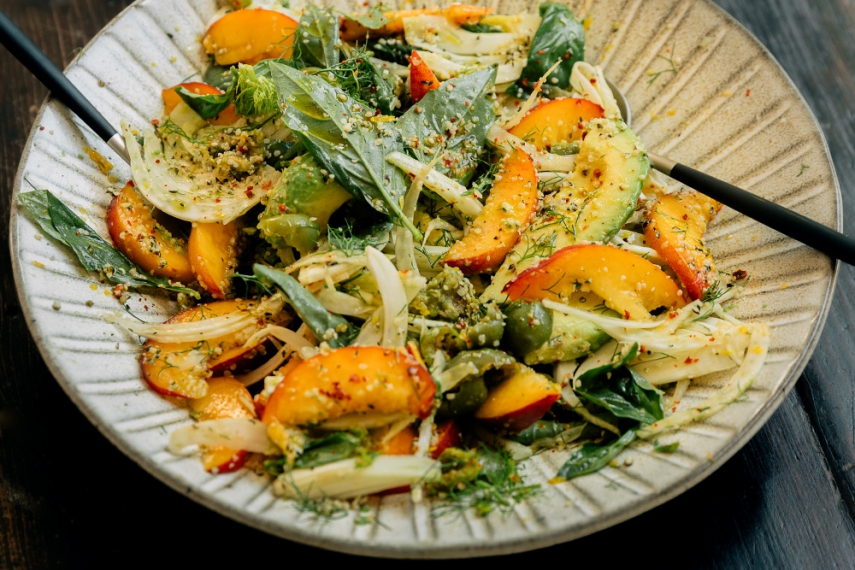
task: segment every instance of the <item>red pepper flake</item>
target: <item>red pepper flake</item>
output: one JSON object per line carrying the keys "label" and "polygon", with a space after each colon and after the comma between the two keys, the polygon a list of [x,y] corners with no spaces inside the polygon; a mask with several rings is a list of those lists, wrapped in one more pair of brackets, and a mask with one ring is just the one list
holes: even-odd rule
{"label": "red pepper flake", "polygon": [[156,127],[159,126],[160,122],[158,119],[152,119],[151,122],[152,125]]}
{"label": "red pepper flake", "polygon": [[738,281],[747,278],[748,275],[746,271],[741,269],[736,269],[738,270],[734,271],[732,275],[734,279]]}
{"label": "red pepper flake", "polygon": [[251,199],[253,197],[253,193],[251,187],[246,189],[245,193],[246,197]]}
{"label": "red pepper flake", "polygon": [[688,356],[684,362],[686,364],[692,364],[698,362],[699,359],[696,358],[694,359]]}
{"label": "red pepper flake", "polygon": [[286,207],[282,204],[278,204],[278,206],[277,206],[280,213],[285,213],[286,211]]}
{"label": "red pepper flake", "polygon": [[539,55],[543,55],[545,54],[545,50],[540,50],[536,53]]}
{"label": "red pepper flake", "polygon": [[133,180],[131,180],[127,182],[127,186],[132,187],[134,187],[134,183]]}
{"label": "red pepper flake", "polygon": [[751,90],[752,89],[746,89],[745,95],[746,97],[750,96]]}
{"label": "red pepper flake", "polygon": [[631,315],[629,311],[625,310],[624,313],[624,317],[626,320],[630,320],[631,319]]}
{"label": "red pepper flake", "polygon": [[45,130],[45,127],[44,126],[40,126],[39,129],[41,131]]}

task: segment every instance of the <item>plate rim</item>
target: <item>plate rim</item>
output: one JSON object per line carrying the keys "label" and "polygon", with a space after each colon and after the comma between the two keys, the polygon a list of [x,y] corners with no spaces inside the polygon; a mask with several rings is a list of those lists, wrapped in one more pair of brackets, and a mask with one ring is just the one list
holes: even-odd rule
{"label": "plate rim", "polygon": [[[462,546],[452,545],[437,548],[429,543],[422,545],[409,545],[403,548],[370,546],[353,538],[323,537],[304,528],[270,527],[266,521],[217,499],[214,495],[198,493],[174,475],[162,469],[148,456],[113,433],[112,427],[98,417],[62,374],[34,325],[35,320],[22,289],[22,273],[17,251],[18,242],[17,235],[19,209],[17,199],[23,185],[23,174],[40,122],[50,103],[61,109],[65,107],[49,93],[44,98],[25,142],[12,187],[9,223],[9,242],[12,272],[19,303],[30,334],[51,374],[78,409],[110,443],[147,472],[176,492],[220,514],[265,533],[304,544],[343,553],[394,559],[435,559],[468,558],[509,554],[534,550],[572,541],[619,524],[655,508],[676,497],[708,477],[732,457],[762,428],[792,390],[813,354],[827,320],[840,272],[840,260],[834,260],[828,284],[814,325],[803,349],[778,389],[735,437],[722,448],[717,457],[667,489],[651,494],[627,509],[599,519],[583,527],[542,532],[536,535],[530,534],[499,544]],[[787,72],[766,46],[742,23],[712,0],[691,0],[711,8],[750,38],[786,82],[806,111],[819,137],[829,167],[835,195],[836,231],[843,231],[842,192],[826,136],[812,108]],[[81,56],[108,30],[132,10],[151,0],[135,0],[101,28],[63,70],[64,75],[77,65]]]}

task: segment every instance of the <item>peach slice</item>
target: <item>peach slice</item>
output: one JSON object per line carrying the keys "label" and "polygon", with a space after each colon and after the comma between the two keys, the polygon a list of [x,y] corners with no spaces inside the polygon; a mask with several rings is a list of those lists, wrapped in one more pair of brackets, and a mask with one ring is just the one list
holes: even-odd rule
{"label": "peach slice", "polygon": [[186,284],[194,280],[187,252],[182,241],[172,236],[170,232],[155,220],[142,198],[135,190],[131,181],[111,201],[107,213],[107,224],[110,235],[116,247],[131,260],[149,273]]}
{"label": "peach slice", "polygon": [[508,131],[512,134],[529,142],[540,150],[550,151],[555,144],[566,143],[582,139],[587,129],[588,123],[593,119],[604,117],[604,111],[602,107],[588,100],[575,98],[562,98],[541,103],[529,111],[518,124]]}
{"label": "peach slice", "polygon": [[430,91],[438,88],[440,83],[434,73],[422,59],[414,49],[408,59],[410,66],[409,74],[410,82],[410,90],[412,102],[417,103]]}
{"label": "peach slice", "polygon": [[233,273],[237,266],[238,249],[237,242],[239,228],[237,223],[233,222],[225,225],[217,223],[193,223],[188,244],[188,252],[189,262],[193,272],[202,287],[215,298],[223,299],[231,289],[231,283],[227,276]]}
{"label": "peach slice", "polygon": [[[213,378],[208,381],[209,388],[206,395],[190,402],[191,415],[198,421],[202,421],[222,418],[256,418],[251,395],[243,384],[232,378]],[[219,446],[204,450],[203,456],[203,465],[206,471],[221,474],[235,471],[244,464],[248,456],[248,451]]]}
{"label": "peach slice", "polygon": [[512,247],[518,242],[521,232],[528,224],[536,209],[538,192],[536,172],[531,158],[520,149],[516,149],[504,159],[483,209],[473,222],[472,228],[462,239],[454,243],[442,261],[443,264],[459,268],[465,275],[491,271],[499,267]]}
{"label": "peach slice", "polygon": [[721,208],[721,204],[710,198],[695,191],[686,191],[659,197],[645,214],[644,234],[648,244],[664,258],[680,279],[688,294],[693,299],[700,299],[704,293],[717,279],[715,264],[711,252],[704,244],[703,237],[708,224]]}
{"label": "peach slice", "polygon": [[[224,93],[220,89],[202,82],[186,82],[162,90],[162,97],[164,104],[164,114],[169,115],[183,100],[176,90],[177,88],[182,87],[192,93],[200,95],[218,95]],[[209,124],[220,126],[231,125],[239,118],[233,102],[216,117],[208,120]]]}
{"label": "peach slice", "polygon": [[[242,360],[254,358],[262,346],[242,347],[250,335],[270,323],[285,324],[288,313],[282,312],[276,317],[259,319],[256,326],[240,332],[198,342],[164,343],[149,339],[142,348],[141,367],[143,378],[156,392],[174,397],[197,399],[205,396],[209,389],[207,379],[215,373],[230,368]],[[208,303],[186,310],[169,319],[167,323],[191,322],[239,311],[249,311],[256,303],[238,299]]]}
{"label": "peach slice", "polygon": [[266,424],[276,420],[282,424],[299,426],[315,424],[351,413],[388,413],[407,412],[422,418],[427,417],[431,409],[436,387],[428,371],[406,350],[374,346],[352,347],[334,349],[315,356],[300,363],[278,384],[265,407],[262,419]]}
{"label": "peach slice", "polygon": [[549,378],[526,367],[522,367],[519,371],[503,381],[489,392],[487,399],[481,407],[474,413],[475,418],[494,427],[513,432],[522,431],[540,419],[559,398],[561,393],[560,386],[552,382]]}
{"label": "peach slice", "polygon": [[683,294],[675,282],[656,265],[628,251],[600,244],[581,244],[563,248],[544,261],[524,271],[506,285],[503,291],[511,301],[522,298],[538,300],[549,299],[561,302],[577,291],[592,292],[603,298],[605,305],[618,312],[627,319],[646,320],[651,318],[650,311],[660,307],[679,307],[685,304]]}
{"label": "peach slice", "polygon": [[347,41],[364,40],[369,33],[371,37],[381,37],[403,33],[403,18],[408,18],[429,15],[445,15],[447,19],[457,24],[474,24],[494,11],[494,8],[457,4],[453,4],[443,9],[437,7],[391,11],[385,12],[385,17],[391,21],[381,28],[370,30],[358,22],[347,18],[342,18],[340,26],[340,39]]}
{"label": "peach slice", "polygon": [[381,442],[378,451],[385,455],[412,455],[414,447],[418,434],[412,426],[408,426],[396,434],[386,442]]}
{"label": "peach slice", "polygon": [[262,60],[290,56],[298,22],[280,12],[258,8],[238,10],[227,14],[213,23],[207,31],[202,42],[206,52],[213,55],[218,65],[227,66],[239,63],[254,64]]}

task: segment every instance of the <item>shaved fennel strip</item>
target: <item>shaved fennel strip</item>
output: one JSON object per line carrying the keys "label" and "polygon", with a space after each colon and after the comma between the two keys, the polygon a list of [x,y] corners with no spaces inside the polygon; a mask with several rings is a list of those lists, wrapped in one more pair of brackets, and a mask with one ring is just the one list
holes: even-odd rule
{"label": "shaved fennel strip", "polygon": [[[413,270],[418,274],[419,270],[415,257],[413,245],[413,235],[406,227],[400,226],[396,230],[395,252],[397,269],[402,270]],[[405,195],[402,210],[404,215],[412,222],[417,204],[425,179],[439,160],[443,157],[445,153],[440,153],[428,164],[423,166],[417,173]]]}
{"label": "shaved fennel strip", "polygon": [[354,296],[331,288],[325,287],[320,290],[315,296],[325,309],[333,313],[365,319],[369,317],[374,311],[376,307],[366,303]]}
{"label": "shaved fennel strip", "polygon": [[374,429],[387,426],[394,424],[403,422],[404,427],[413,422],[416,418],[411,414],[404,412],[385,413],[373,412],[367,413],[353,413],[338,417],[321,423],[317,428],[325,431],[341,431],[355,429]]}
{"label": "shaved fennel strip", "polygon": [[392,488],[433,480],[439,477],[440,471],[438,462],[431,459],[406,455],[400,456],[380,455],[368,466],[360,467],[357,459],[345,459],[310,469],[295,469],[278,477],[274,483],[274,493],[291,498],[302,497],[310,500],[324,498],[347,499],[371,494]]}
{"label": "shaved fennel strip", "polygon": [[770,342],[770,328],[766,325],[755,324],[752,329],[750,344],[743,362],[740,367],[722,389],[691,408],[679,411],[645,428],[638,430],[637,434],[639,438],[647,439],[665,431],[683,426],[694,421],[705,419],[714,415],[739,398],[750,388],[760,371],[767,355]]}
{"label": "shaved fennel strip", "polygon": [[408,305],[404,288],[396,268],[386,256],[371,246],[365,248],[369,270],[372,274],[377,284],[383,303],[383,333],[380,344],[385,347],[404,347],[406,342]]}
{"label": "shaved fennel strip", "polygon": [[613,94],[607,82],[601,67],[580,61],[575,64],[571,72],[570,83],[574,96],[579,96],[603,107],[605,117],[613,119],[621,119],[621,113]]}
{"label": "shaved fennel strip", "polygon": [[143,323],[116,315],[108,314],[103,315],[105,322],[118,325],[135,334],[164,343],[193,342],[223,336],[237,332],[255,324],[258,318],[265,315],[274,316],[278,314],[284,306],[284,298],[279,292],[255,306],[246,310],[184,323],[165,323],[159,324]]}
{"label": "shaved fennel strip", "polygon": [[244,343],[244,347],[253,346],[260,343],[264,339],[268,337],[274,337],[297,350],[304,348],[311,348],[315,346],[305,338],[296,332],[281,326],[273,325],[268,325],[255,333]]}
{"label": "shaved fennel strip", "polygon": [[531,93],[524,103],[515,114],[508,119],[501,127],[508,131],[518,124],[524,117],[537,103],[541,88],[543,84],[549,76],[563,61],[559,60],[554,63],[536,83]]}
{"label": "shaved fennel strip", "polygon": [[[466,217],[473,219],[480,213],[484,206],[473,195],[466,195],[467,189],[457,182],[435,170],[431,169],[424,179],[424,185],[439,195],[453,207]],[[418,175],[426,165],[400,152],[395,151],[386,155],[386,160],[393,165],[409,174]]]}
{"label": "shaved fennel strip", "polygon": [[195,423],[175,429],[170,435],[168,449],[172,453],[178,455],[189,446],[196,445],[211,447],[221,446],[233,449],[267,454],[273,452],[272,445],[267,436],[267,425],[258,420],[247,418],[222,418]]}
{"label": "shaved fennel strip", "polygon": [[259,367],[243,375],[235,376],[235,379],[248,387],[262,380],[277,370],[283,362],[284,362],[295,352],[295,348],[286,344],[279,348],[272,358]]}
{"label": "shaved fennel strip", "polygon": [[531,157],[537,171],[571,172],[575,170],[576,160],[575,155],[559,155],[539,151],[535,146],[511,134],[497,125],[493,125],[487,132],[487,143],[504,154],[510,153],[513,148],[519,148]]}

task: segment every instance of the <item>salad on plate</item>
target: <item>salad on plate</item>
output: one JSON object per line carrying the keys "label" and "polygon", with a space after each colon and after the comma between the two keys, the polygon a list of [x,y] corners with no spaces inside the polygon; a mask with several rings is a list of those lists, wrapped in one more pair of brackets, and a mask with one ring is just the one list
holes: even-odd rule
{"label": "salad on plate", "polygon": [[[480,514],[510,508],[539,490],[518,473],[518,465],[536,453],[560,453],[563,461],[549,485],[618,465],[616,457],[636,440],[649,440],[658,454],[679,451],[679,427],[714,415],[746,392],[762,366],[769,346],[769,326],[736,320],[727,310],[746,274],[720,272],[703,236],[721,205],[650,170],[644,144],[624,122],[601,68],[584,61],[585,25],[563,3],[543,2],[537,14],[494,14],[493,9],[468,5],[393,11],[377,7],[358,15],[309,5],[299,14],[279,5],[260,8],[242,1],[218,13],[201,40],[211,64],[198,78],[163,88],[163,114],[147,124],[122,124],[134,178],[111,201],[107,216],[111,244],[45,189],[19,194],[19,201],[48,236],[66,246],[123,301],[131,288],[160,288],[183,308],[163,324],[115,313],[105,320],[143,339],[140,357],[141,379],[193,418],[169,434],[170,452],[201,455],[201,468],[215,474],[250,468],[271,475],[276,493],[318,513],[338,513],[346,501],[380,493],[409,493],[415,502],[431,499],[438,513],[473,508]],[[681,402],[691,382],[712,373],[729,376],[697,406]]]}

